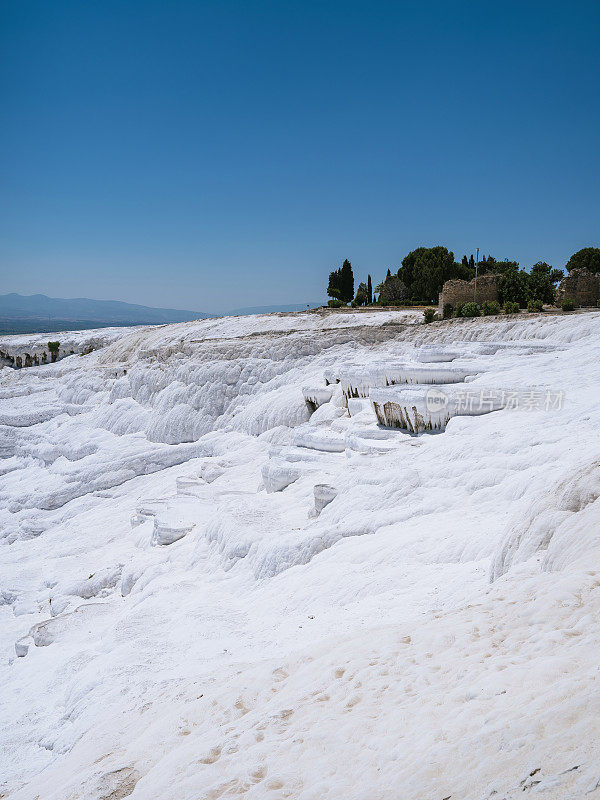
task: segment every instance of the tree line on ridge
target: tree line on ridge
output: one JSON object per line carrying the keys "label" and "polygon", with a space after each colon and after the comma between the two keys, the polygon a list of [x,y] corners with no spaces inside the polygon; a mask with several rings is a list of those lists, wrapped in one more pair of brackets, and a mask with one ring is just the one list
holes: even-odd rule
{"label": "tree line on ridge", "polygon": [[[353,306],[435,304],[445,281],[453,279],[472,280],[475,276],[475,258],[464,255],[461,261],[457,263],[453,252],[442,246],[429,247],[419,247],[407,254],[395,273],[388,269],[385,279],[373,287],[371,275],[354,290],[354,276],[351,262],[346,258],[340,268],[330,273],[327,291],[330,307],[341,307],[349,303]],[[529,302],[553,303],[557,284],[565,273],[542,261],[535,263],[529,270],[521,268],[518,262],[506,259],[498,262],[492,255],[484,256],[477,265],[477,275],[499,274],[499,302],[518,303],[520,307],[526,307]],[[572,255],[565,267],[568,272],[575,268],[600,273],[600,248],[586,247]]]}

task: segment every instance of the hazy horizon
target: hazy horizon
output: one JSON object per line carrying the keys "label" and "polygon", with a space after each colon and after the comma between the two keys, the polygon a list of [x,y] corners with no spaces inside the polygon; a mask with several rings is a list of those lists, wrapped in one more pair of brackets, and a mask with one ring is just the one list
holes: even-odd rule
{"label": "hazy horizon", "polygon": [[2,292],[0,296],[0,301],[15,295],[20,298],[27,300],[37,297],[48,299],[52,301],[65,302],[90,301],[105,304],[123,303],[127,305],[159,310],[174,311],[196,312],[205,315],[225,316],[240,311],[245,312],[249,309],[267,309],[276,306],[280,307],[289,306],[315,306],[320,303],[326,303],[328,298],[324,297],[319,300],[300,301],[292,303],[267,303],[256,306],[243,306],[233,307],[217,312],[212,309],[192,308],[177,308],[158,305],[154,306],[138,303],[132,303],[115,298],[103,297],[99,298],[83,297],[56,297],[40,292],[25,295],[19,292]]}

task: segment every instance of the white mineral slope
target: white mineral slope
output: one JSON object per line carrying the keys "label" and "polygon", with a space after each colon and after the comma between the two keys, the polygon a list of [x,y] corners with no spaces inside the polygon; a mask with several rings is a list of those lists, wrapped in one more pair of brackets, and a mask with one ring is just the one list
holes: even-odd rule
{"label": "white mineral slope", "polygon": [[[187,323],[126,333],[99,352],[17,372],[3,369],[0,379],[0,794],[16,800],[214,800],[228,797],[315,800],[512,800],[530,795],[555,800],[600,797],[599,677],[600,627],[600,412],[600,313],[418,324],[414,313],[273,315]],[[378,427],[368,398],[346,399],[334,378],[325,392],[325,378],[345,372],[400,363],[442,363],[444,350],[457,368],[469,363],[469,390],[509,387],[523,399],[518,408],[450,419],[444,433],[418,435]],[[563,391],[565,402],[545,404]]]}
{"label": "white mineral slope", "polygon": [[32,359],[37,357],[41,364],[43,356],[49,363],[50,357],[48,341],[59,341],[58,357],[61,359],[68,356],[102,348],[127,334],[132,330],[147,330],[137,326],[133,328],[113,327],[61,332],[22,334],[0,336],[0,355],[4,358],[21,358],[23,363],[28,354]]}
{"label": "white mineral slope", "polygon": [[162,349],[179,346],[184,342],[214,339],[229,339],[243,336],[264,334],[281,335],[296,331],[317,332],[329,329],[354,328],[365,326],[380,326],[413,323],[422,320],[422,311],[334,312],[327,310],[314,310],[309,312],[295,313],[277,313],[239,317],[208,318],[178,325],[133,326],[128,328],[116,327],[45,333],[19,334],[0,336],[0,355],[15,359],[19,356],[24,364],[25,356],[36,357],[41,362],[43,355],[50,362],[48,340],[59,341],[59,358],[102,348],[126,336],[129,347],[137,345],[140,350],[150,350],[155,346]]}

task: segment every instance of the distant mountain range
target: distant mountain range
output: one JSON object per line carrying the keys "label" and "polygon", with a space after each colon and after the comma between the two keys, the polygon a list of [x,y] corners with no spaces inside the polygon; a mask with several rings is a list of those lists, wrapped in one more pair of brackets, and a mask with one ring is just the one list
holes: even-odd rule
{"label": "distant mountain range", "polygon": [[25,296],[13,293],[0,296],[0,331],[4,333],[21,333],[118,326],[174,323],[206,318],[212,315],[203,312],[149,307],[117,301],[92,300],[84,298],[69,299],[51,298],[40,294]]}
{"label": "distant mountain range", "polygon": [[[118,326],[177,323],[225,315],[212,314],[196,311],[150,307],[118,301],[96,300],[84,298],[69,299],[53,298],[40,294],[25,296],[12,293],[0,296],[0,333],[5,334],[49,332]],[[226,315],[240,315],[298,311],[316,307],[318,303],[238,308]]]}

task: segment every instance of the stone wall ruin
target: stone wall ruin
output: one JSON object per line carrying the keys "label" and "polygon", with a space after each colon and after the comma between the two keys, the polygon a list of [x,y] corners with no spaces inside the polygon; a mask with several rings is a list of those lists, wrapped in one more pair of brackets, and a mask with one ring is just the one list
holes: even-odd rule
{"label": "stone wall ruin", "polygon": [[[457,279],[446,281],[439,296],[439,310],[440,317],[443,312],[444,305],[449,304],[454,308],[460,303],[473,302],[475,299],[475,279],[469,281]],[[480,305],[486,301],[498,301],[499,297],[498,287],[499,275],[495,274],[488,274],[477,277],[477,283],[476,302]]]}
{"label": "stone wall ruin", "polygon": [[597,306],[600,296],[600,275],[590,272],[586,269],[572,269],[568,275],[563,278],[558,288],[556,295],[556,305],[560,305],[564,299],[570,299],[574,301],[575,306]]}

